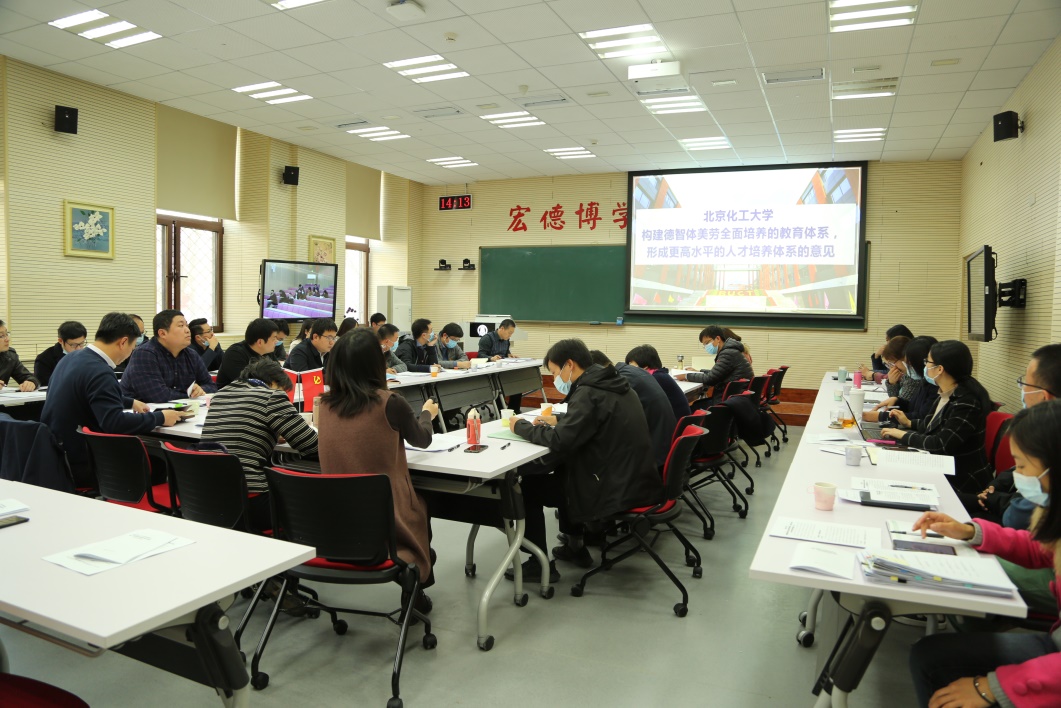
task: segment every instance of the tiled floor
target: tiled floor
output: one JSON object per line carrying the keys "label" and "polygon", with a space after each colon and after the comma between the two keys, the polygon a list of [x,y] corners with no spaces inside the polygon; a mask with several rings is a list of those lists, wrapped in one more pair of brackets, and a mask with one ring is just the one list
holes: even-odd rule
{"label": "tiled floor", "polygon": [[[679,705],[745,708],[812,706],[811,686],[829,650],[839,616],[831,601],[825,604],[816,646],[807,650],[796,645],[797,615],[806,603],[807,591],[749,580],[748,568],[802,430],[794,427],[788,445],[754,472],[757,488],[747,520],[737,518],[723,493],[712,488],[705,496],[718,521],[715,540],[702,540],[695,517],[686,513],[678,523],[704,555],[704,578],[692,580],[676,540],[663,536],[657,546],[691,592],[689,616],[681,620],[670,610],[680,596],[649,558],[640,555],[593,579],[580,599],[568,594],[575,568],[561,565],[562,579],[554,599],[544,600],[532,592],[528,606],[516,608],[504,582],[491,606],[491,632],[498,638],[492,652],[476,648],[474,622],[478,594],[486,584],[486,568],[499,560],[505,546],[501,533],[483,530],[477,543],[478,579],[463,575],[463,550],[468,527],[442,521],[434,523],[437,583],[431,591],[437,650],[425,652],[414,629],[403,669],[402,697],[409,708],[445,706],[648,706]],[[251,696],[254,706],[385,706],[397,629],[382,620],[349,618],[350,632],[336,637],[326,620],[281,618],[261,667],[271,675],[270,687]],[[221,704],[208,689],[111,653],[92,660],[0,626],[14,671],[52,682],[74,692],[94,706],[161,706],[176,708]],[[895,625],[850,705],[860,708],[915,705],[906,664],[909,645],[920,635],[917,629]],[[323,600],[387,610],[397,606],[398,588],[346,588],[320,587]],[[246,603],[241,600],[230,613],[237,621]],[[248,634],[251,638],[264,620],[259,617]]]}

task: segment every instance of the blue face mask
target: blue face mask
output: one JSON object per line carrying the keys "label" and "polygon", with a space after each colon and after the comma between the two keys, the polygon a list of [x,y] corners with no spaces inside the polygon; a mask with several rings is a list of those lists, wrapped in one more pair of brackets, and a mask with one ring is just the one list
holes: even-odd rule
{"label": "blue face mask", "polygon": [[1013,480],[1015,488],[1022,496],[1030,502],[1039,506],[1046,506],[1049,499],[1049,494],[1042,489],[1040,479],[1049,472],[1049,468],[1037,477],[1033,477],[1021,474],[1018,472],[1013,473]]}
{"label": "blue face mask", "polygon": [[397,340],[396,340],[392,346],[390,347],[390,351],[395,352],[397,349],[399,344]]}
{"label": "blue face mask", "polygon": [[706,353],[713,356],[717,354],[718,350],[717,346],[716,346],[713,341],[708,343],[704,346]]}
{"label": "blue face mask", "polygon": [[567,396],[570,392],[572,384],[571,380],[565,381],[562,379],[563,367],[556,378],[555,376],[553,384],[557,391],[562,395]]}
{"label": "blue face mask", "polygon": [[138,336],[136,340],[135,345],[138,346],[143,343],[146,339],[145,335],[142,334]]}
{"label": "blue face mask", "polygon": [[447,341],[446,346],[449,349],[453,349],[457,347],[458,343],[456,340],[451,339]]}
{"label": "blue face mask", "polygon": [[936,379],[929,374],[927,369],[931,368],[927,365],[926,365],[924,373],[924,380],[932,385],[937,386]]}
{"label": "blue face mask", "polygon": [[1021,389],[1022,407],[1026,409],[1030,406],[1027,402],[1026,396],[1033,395],[1042,391],[1041,389],[1036,389],[1030,392],[1025,392],[1022,387]]}
{"label": "blue face mask", "polygon": [[913,368],[908,366],[907,369],[907,374],[911,379],[919,381],[922,380],[922,376],[918,374]]}
{"label": "blue face mask", "polygon": [[278,348],[283,346],[283,341],[277,340],[275,343],[275,347]]}

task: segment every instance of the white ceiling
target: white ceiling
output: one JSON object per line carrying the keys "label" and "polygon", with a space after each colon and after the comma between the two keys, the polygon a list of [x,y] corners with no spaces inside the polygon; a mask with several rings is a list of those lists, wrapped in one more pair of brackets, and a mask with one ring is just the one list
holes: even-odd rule
{"label": "white ceiling", "polygon": [[[420,22],[400,22],[385,11],[389,0],[333,0],[281,12],[262,0],[0,0],[0,54],[428,184],[619,171],[834,160],[951,160],[961,158],[1043,52],[1061,32],[1061,0],[913,0],[920,12],[913,26],[829,34],[827,0],[420,0],[427,14]],[[648,63],[645,57],[600,60],[577,32],[652,22],[670,52],[657,57],[681,62],[683,75],[710,111],[654,116],[638,101],[625,77],[628,65]],[[165,38],[116,50],[46,23],[94,8],[160,34]],[[491,125],[477,116],[518,110],[522,85],[528,95],[564,93],[570,104],[531,110],[547,125],[510,130]],[[417,85],[381,63],[438,53],[471,76]],[[831,101],[827,83],[898,76],[899,86],[895,97]],[[273,106],[232,91],[233,87],[276,80],[315,99]],[[410,134],[409,138],[375,143],[335,127],[362,119]],[[761,72],[824,67],[826,80],[766,87]],[[834,143],[834,129],[888,128],[884,142]],[[679,139],[728,136],[732,149],[686,152]],[[558,161],[545,148],[588,147],[598,157]],[[455,105],[467,115],[433,119],[418,118],[413,110]],[[477,167],[446,169],[426,161],[453,155],[473,160]],[[959,59],[957,64],[932,67],[939,59]],[[736,80],[737,84],[717,87],[711,82]],[[877,72],[852,70],[877,65]]]}

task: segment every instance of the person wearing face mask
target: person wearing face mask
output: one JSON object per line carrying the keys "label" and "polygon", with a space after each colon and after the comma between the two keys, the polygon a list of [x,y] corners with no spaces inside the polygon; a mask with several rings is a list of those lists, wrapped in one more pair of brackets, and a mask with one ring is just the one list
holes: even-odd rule
{"label": "person wearing face mask", "polygon": [[[933,708],[976,706],[1041,707],[1061,705],[1061,622],[1055,622],[1050,633],[943,633],[924,637],[913,646],[910,656],[910,670],[921,705]],[[963,540],[981,552],[990,553],[1027,568],[1051,570],[1055,577],[1054,588],[1061,587],[1061,556],[1057,553],[1061,535],[1061,506],[1049,502],[1050,491],[1061,482],[1061,401],[1050,400],[1017,413],[1010,428],[1010,449],[1016,463],[1014,479],[1023,496],[1038,506],[1032,530],[1009,529],[979,518],[964,524],[940,512],[926,512],[913,524],[913,531],[938,533],[949,538]]]}
{"label": "person wearing face mask", "polygon": [[680,374],[675,378],[703,384],[705,391],[710,387],[714,387],[709,400],[713,403],[721,403],[723,391],[728,382],[743,379],[750,380],[754,378],[754,373],[751,365],[744,356],[744,346],[734,338],[725,339],[725,329],[716,325],[710,325],[701,331],[699,338],[707,354],[715,356],[715,365],[709,370],[696,371],[690,367],[687,374]]}
{"label": "person wearing face mask", "polygon": [[932,345],[936,344],[938,340],[930,336],[920,336],[911,339],[907,345],[901,362],[904,372],[904,378],[916,383],[916,388],[904,388],[901,381],[899,395],[887,398],[869,411],[863,414],[863,421],[884,423],[890,421],[889,411],[893,408],[898,408],[910,419],[920,418],[931,413],[935,406],[938,394],[938,388],[924,379],[924,362]]}
{"label": "person wearing face mask", "polygon": [[[543,506],[557,507],[565,544],[552,550],[555,559],[586,567],[593,562],[584,543],[584,524],[638,505],[655,503],[662,494],[661,479],[657,470],[648,423],[640,401],[626,380],[612,368],[594,364],[589,350],[580,339],[565,339],[554,344],[545,355],[544,364],[553,376],[553,386],[566,397],[567,411],[564,417],[540,416],[532,423],[515,415],[510,420],[510,430],[526,440],[549,448],[558,458],[555,475],[527,474],[522,478],[526,515],[526,538],[543,550],[547,547]],[[533,555],[523,566],[523,580],[529,583],[540,582],[543,570]],[[550,582],[558,582],[559,574],[552,561],[549,570]]]}
{"label": "person wearing face mask", "polygon": [[429,372],[431,365],[438,364],[438,351],[435,345],[437,339],[430,320],[422,318],[414,321],[411,326],[412,337],[402,340],[399,344],[395,354],[407,367],[410,372]]}
{"label": "person wearing face mask", "polygon": [[282,319],[274,320],[278,328],[274,350],[266,356],[282,364],[287,359],[287,353],[284,346],[284,341],[290,334],[290,326],[288,321]]}
{"label": "person wearing face mask", "polygon": [[463,330],[458,324],[450,322],[443,327],[435,345],[437,362],[444,368],[449,369],[470,369],[470,361],[467,355],[460,346],[460,340],[464,335]]}
{"label": "person wearing face mask", "polygon": [[939,395],[933,411],[921,418],[911,419],[900,410],[890,410],[890,417],[903,427],[883,428],[881,435],[901,442],[905,445],[935,454],[954,456],[955,473],[947,478],[956,492],[977,493],[988,485],[994,473],[984,451],[984,442],[987,414],[994,408],[990,396],[984,387],[972,376],[973,360],[967,345],[957,340],[945,340],[932,346],[925,360],[924,379],[939,388]]}
{"label": "person wearing face mask", "polygon": [[58,329],[58,342],[39,354],[34,361],[34,375],[40,382],[42,386],[48,385],[52,373],[59,362],[66,356],[85,347],[88,332],[82,323],[75,321],[68,321],[61,324]]}
{"label": "person wearing face mask", "polygon": [[[146,339],[145,330],[145,325],[143,319],[138,315],[130,313],[130,316],[138,328],[140,333],[134,342],[134,348],[145,343]],[[114,367],[114,371],[118,378],[120,379],[130,361],[131,356],[119,363]]]}
{"label": "person wearing face mask", "polygon": [[192,336],[192,348],[203,358],[203,362],[209,371],[219,370],[224,352],[224,348],[220,344],[215,335],[214,330],[206,318],[196,318],[188,323]]}
{"label": "person wearing face mask", "polygon": [[872,367],[864,366],[859,366],[865,380],[880,383],[887,377],[888,369],[884,364],[882,356],[884,348],[891,339],[898,336],[904,336],[910,339],[914,338],[913,333],[904,324],[895,324],[886,331],[884,342],[871,356],[871,361]]}
{"label": "person wearing face mask", "polygon": [[400,331],[397,326],[387,323],[383,323],[376,330],[385,359],[386,373],[395,374],[408,371],[407,365],[398,358],[395,353],[398,347]]}

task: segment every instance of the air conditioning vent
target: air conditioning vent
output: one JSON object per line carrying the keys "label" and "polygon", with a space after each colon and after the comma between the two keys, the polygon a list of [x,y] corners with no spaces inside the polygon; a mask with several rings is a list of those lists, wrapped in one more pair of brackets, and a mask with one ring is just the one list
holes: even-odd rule
{"label": "air conditioning vent", "polygon": [[789,71],[775,72],[763,72],[762,76],[767,85],[783,84],[797,82],[820,80],[824,78],[824,68],[812,68]]}
{"label": "air conditioning vent", "polygon": [[462,115],[465,115],[465,112],[454,106],[439,106],[430,108],[413,110],[412,113],[422,118],[428,119],[432,119]]}
{"label": "air conditioning vent", "polygon": [[549,95],[527,96],[520,96],[512,98],[513,102],[524,108],[538,110],[544,108],[548,108],[568,105],[572,102],[563,94],[547,94]]}

